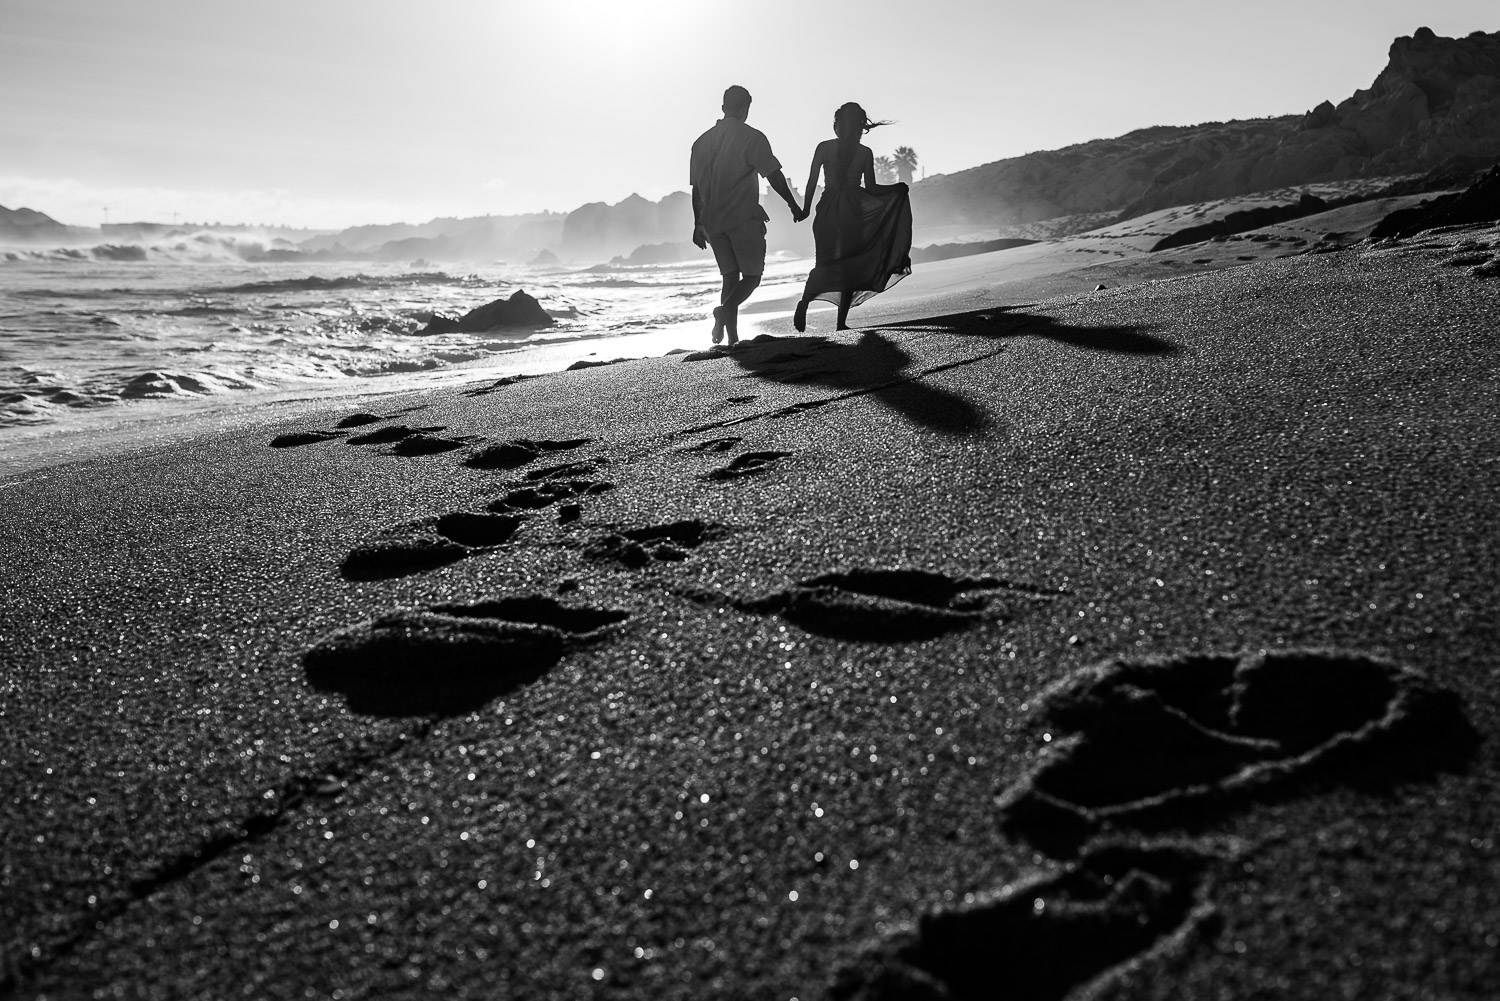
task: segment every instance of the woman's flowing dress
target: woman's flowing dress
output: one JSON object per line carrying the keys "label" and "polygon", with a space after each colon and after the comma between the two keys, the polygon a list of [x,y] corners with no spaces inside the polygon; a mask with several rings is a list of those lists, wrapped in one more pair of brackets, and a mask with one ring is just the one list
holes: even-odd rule
{"label": "woman's flowing dress", "polygon": [[860,185],[857,169],[851,179],[848,167],[840,171],[831,164],[825,174],[828,183],[817,205],[813,228],[816,250],[815,266],[807,280],[804,296],[838,304],[842,293],[853,292],[852,305],[856,305],[896,284],[911,272],[912,221],[908,189],[897,189],[876,194]]}

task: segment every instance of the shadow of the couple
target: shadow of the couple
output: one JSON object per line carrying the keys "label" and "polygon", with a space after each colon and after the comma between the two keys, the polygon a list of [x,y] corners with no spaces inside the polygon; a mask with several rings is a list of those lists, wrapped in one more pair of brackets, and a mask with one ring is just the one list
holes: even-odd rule
{"label": "shadow of the couple", "polygon": [[1072,326],[1049,316],[1020,312],[1013,306],[995,306],[932,317],[879,324],[879,329],[908,330],[995,339],[1029,336],[1041,337],[1089,350],[1139,355],[1166,355],[1178,351],[1177,345],[1148,333],[1140,327],[1124,325]]}
{"label": "shadow of the couple", "polygon": [[1170,343],[1130,326],[1073,327],[1046,316],[1013,312],[1005,306],[892,323],[863,331],[858,341],[850,345],[819,336],[754,339],[739,349],[732,357],[748,376],[788,384],[810,384],[870,396],[917,425],[942,434],[960,436],[983,432],[993,427],[994,415],[965,395],[936,385],[922,376],[953,366],[951,362],[913,367],[913,356],[882,330],[933,333],[993,339],[1038,335],[1084,349],[1160,356],[1178,350]]}

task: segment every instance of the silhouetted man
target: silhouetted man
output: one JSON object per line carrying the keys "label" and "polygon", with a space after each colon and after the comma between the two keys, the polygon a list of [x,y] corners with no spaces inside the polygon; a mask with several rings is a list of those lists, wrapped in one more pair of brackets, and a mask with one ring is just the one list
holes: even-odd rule
{"label": "silhouetted man", "polygon": [[766,213],[760,204],[758,175],[766,177],[773,189],[786,201],[796,223],[807,217],[794,198],[764,134],[745,124],[752,98],[745,88],[734,84],[723,93],[723,118],[693,143],[690,171],[694,217],[693,241],[700,249],[711,245],[723,280],[720,306],[714,309],[713,343],[717,345],[727,336],[729,347],[737,343],[737,309],[760,283],[766,255]]}

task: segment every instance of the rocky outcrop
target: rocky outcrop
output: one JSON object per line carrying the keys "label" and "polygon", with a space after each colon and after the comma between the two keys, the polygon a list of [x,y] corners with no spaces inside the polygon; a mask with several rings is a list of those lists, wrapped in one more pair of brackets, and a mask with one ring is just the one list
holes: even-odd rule
{"label": "rocky outcrop", "polygon": [[634,267],[690,261],[702,262],[711,252],[697,248],[691,241],[678,241],[638,246],[629,256],[618,256],[609,261],[612,266]]}
{"label": "rocky outcrop", "polygon": [[548,327],[554,322],[538,300],[519,289],[507,299],[498,299],[472,310],[458,318],[435,312],[419,335],[429,335],[456,332],[479,333],[502,327],[521,328]]}
{"label": "rocky outcrop", "polygon": [[1402,238],[1424,230],[1442,226],[1492,223],[1500,220],[1500,165],[1497,165],[1464,191],[1441,196],[1416,207],[1393,212],[1380,222],[1370,234],[1372,240],[1388,237]]}
{"label": "rocky outcrop", "polygon": [[1032,154],[918,182],[912,189],[913,213],[922,226],[968,223],[978,226],[1016,225],[1058,216],[1110,211],[1127,217],[1173,206],[1316,182],[1421,173],[1453,157],[1500,159],[1500,33],[1476,32],[1463,39],[1442,38],[1425,28],[1392,43],[1387,64],[1371,86],[1336,104],[1325,101],[1303,115],[1182,127],[1153,128],[1053,151]]}
{"label": "rocky outcrop", "polygon": [[686,192],[675,192],[654,203],[634,193],[613,206],[600,202],[586,204],[568,214],[562,229],[561,254],[576,261],[600,260],[630,253],[634,248],[647,244],[679,241],[688,238],[692,231],[692,215],[691,196]]}

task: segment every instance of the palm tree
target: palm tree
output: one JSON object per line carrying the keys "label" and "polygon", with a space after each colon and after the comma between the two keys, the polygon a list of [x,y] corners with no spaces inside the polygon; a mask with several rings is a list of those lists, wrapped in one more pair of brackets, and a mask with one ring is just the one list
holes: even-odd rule
{"label": "palm tree", "polygon": [[906,146],[901,146],[896,148],[893,159],[896,171],[902,183],[910,184],[918,161],[918,156],[913,148]]}
{"label": "palm tree", "polygon": [[882,156],[875,158],[874,163],[877,183],[890,184],[896,181],[896,168],[895,161],[889,156]]}

